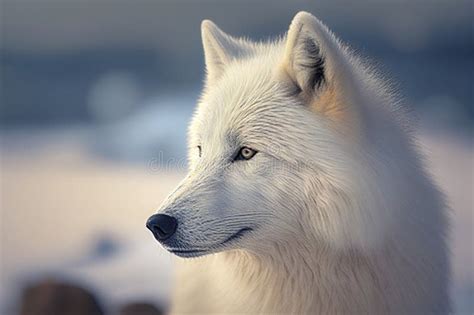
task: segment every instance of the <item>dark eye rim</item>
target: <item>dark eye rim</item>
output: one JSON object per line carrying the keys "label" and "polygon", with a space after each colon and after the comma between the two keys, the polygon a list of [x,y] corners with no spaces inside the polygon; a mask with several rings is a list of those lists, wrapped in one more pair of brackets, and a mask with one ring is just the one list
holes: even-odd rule
{"label": "dark eye rim", "polygon": [[199,157],[201,157],[202,153],[202,147],[203,146],[199,145],[197,147],[199,151]]}
{"label": "dark eye rim", "polygon": [[[252,159],[258,152],[258,151],[251,148],[247,146],[244,146],[240,148],[234,158],[233,161],[246,161]],[[242,153],[242,152],[244,149],[248,149],[252,151],[252,155],[249,157],[244,157]]]}

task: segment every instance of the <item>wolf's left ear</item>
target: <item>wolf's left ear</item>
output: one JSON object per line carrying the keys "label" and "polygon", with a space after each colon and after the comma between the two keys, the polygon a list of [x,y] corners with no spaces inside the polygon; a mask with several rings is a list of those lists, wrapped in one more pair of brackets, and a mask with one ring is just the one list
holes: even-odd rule
{"label": "wolf's left ear", "polygon": [[296,85],[304,92],[310,95],[324,85],[330,83],[336,79],[337,74],[337,70],[344,66],[344,58],[343,50],[338,41],[325,25],[312,15],[306,12],[299,12],[294,18],[290,26],[287,37],[283,63],[284,69]]}
{"label": "wolf's left ear", "polygon": [[244,40],[235,38],[225,33],[221,30],[210,20],[204,20],[201,25],[202,40],[205,58],[207,77],[207,83],[212,83],[218,79],[223,73],[227,64],[228,64],[234,59],[241,58],[246,56],[252,52],[252,45]]}

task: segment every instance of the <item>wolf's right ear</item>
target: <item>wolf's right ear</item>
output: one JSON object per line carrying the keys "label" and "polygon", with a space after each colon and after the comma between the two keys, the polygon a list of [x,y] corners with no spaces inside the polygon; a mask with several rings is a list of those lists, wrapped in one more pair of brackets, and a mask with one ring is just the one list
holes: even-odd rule
{"label": "wolf's right ear", "polygon": [[206,79],[208,84],[216,81],[221,76],[225,69],[225,66],[234,59],[244,57],[251,53],[252,49],[252,45],[244,40],[242,39],[237,39],[225,33],[221,30],[210,20],[204,20],[201,25],[202,42],[204,51],[207,77]]}
{"label": "wolf's right ear", "polygon": [[344,58],[343,50],[338,41],[325,25],[312,15],[306,12],[299,12],[292,21],[287,36],[283,65],[286,72],[299,89],[309,95],[311,95],[321,87],[334,82],[340,70],[344,67]]}
{"label": "wolf's right ear", "polygon": [[311,109],[335,122],[339,122],[338,126],[356,126],[360,123],[358,109],[354,104],[358,97],[358,91],[357,78],[354,74],[354,68],[348,53],[333,34],[325,25],[308,12],[299,12],[294,18],[290,26],[287,37],[282,66],[284,75],[286,74],[308,102]]}

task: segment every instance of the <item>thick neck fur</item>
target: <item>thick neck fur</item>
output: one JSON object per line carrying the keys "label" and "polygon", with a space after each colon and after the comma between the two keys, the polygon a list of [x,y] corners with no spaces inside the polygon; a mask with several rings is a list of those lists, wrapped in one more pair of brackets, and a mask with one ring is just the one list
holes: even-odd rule
{"label": "thick neck fur", "polygon": [[[274,253],[265,255],[257,255],[242,251],[236,251],[220,254],[213,258],[216,264],[221,264],[218,269],[224,271],[220,276],[227,278],[221,283],[223,292],[228,288],[239,289],[239,298],[243,301],[235,301],[233,312],[247,313],[322,314],[347,313],[368,313],[370,304],[372,311],[384,312],[383,297],[379,296],[377,288],[380,281],[375,270],[375,264],[364,255],[356,251],[348,251],[344,253],[337,253],[322,244],[305,241],[274,245]],[[371,283],[370,287],[361,288],[361,283],[367,284]],[[335,297],[339,297],[337,301],[331,300]],[[233,282],[231,286],[227,281]]]}
{"label": "thick neck fur", "polygon": [[[320,244],[308,247],[306,242],[306,248],[296,244],[281,244],[275,246],[275,251],[270,255],[258,255],[243,251],[231,251],[203,258],[203,264],[209,273],[205,290],[208,299],[214,302],[213,307],[195,311],[202,311],[206,313],[273,314],[375,314],[402,313],[406,314],[430,311],[435,313],[442,312],[444,305],[438,305],[436,298],[418,290],[422,281],[430,287],[438,283],[428,283],[425,271],[409,265],[401,252],[393,244],[374,253],[370,256],[355,250],[336,252]],[[417,304],[409,304],[410,300],[417,301]],[[445,296],[439,296],[440,300],[445,300]],[[420,300],[427,303],[419,304]]]}

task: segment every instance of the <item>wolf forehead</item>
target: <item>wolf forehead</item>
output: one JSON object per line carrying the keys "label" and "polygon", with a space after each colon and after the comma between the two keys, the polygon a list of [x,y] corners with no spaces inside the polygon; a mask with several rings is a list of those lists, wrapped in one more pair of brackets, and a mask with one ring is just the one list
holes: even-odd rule
{"label": "wolf forehead", "polygon": [[220,130],[229,134],[226,138],[233,138],[246,135],[251,136],[253,132],[258,132],[259,137],[265,136],[265,132],[276,132],[282,126],[286,125],[298,116],[298,109],[304,108],[303,101],[298,97],[295,85],[285,78],[284,72],[280,66],[282,58],[282,43],[268,43],[267,46],[277,48],[277,52],[267,53],[265,49],[256,50],[252,56],[233,61],[227,65],[221,78],[213,84],[205,87],[197,108],[191,127],[201,133],[206,131],[214,133],[220,131],[215,125],[226,126]]}

